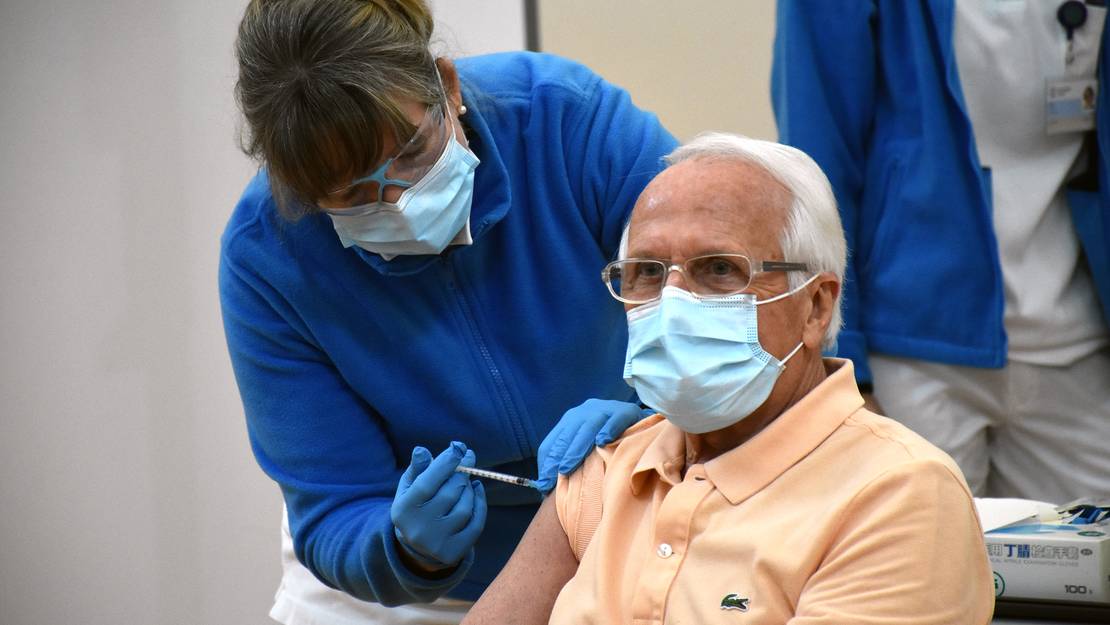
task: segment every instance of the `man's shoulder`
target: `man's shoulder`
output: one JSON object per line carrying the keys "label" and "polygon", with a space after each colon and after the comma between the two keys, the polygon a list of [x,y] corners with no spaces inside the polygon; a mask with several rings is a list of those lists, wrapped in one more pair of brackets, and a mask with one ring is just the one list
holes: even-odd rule
{"label": "man's shoulder", "polygon": [[651,444],[668,429],[672,427],[662,414],[654,414],[642,419],[625,430],[619,438],[607,445],[596,447],[583,463],[582,470],[570,474],[566,479],[576,482],[587,481],[590,488],[601,488],[603,479],[611,478],[618,473],[627,477],[631,475],[640,459]]}
{"label": "man's shoulder", "polygon": [[654,413],[642,419],[625,430],[614,444],[618,444],[625,439],[635,439],[639,441],[647,440],[656,436],[661,432],[668,420],[660,413]]}
{"label": "man's shoulder", "polygon": [[906,472],[935,471],[941,474],[949,474],[967,491],[967,487],[963,475],[955,461],[946,453],[904,425],[892,419],[861,408],[846,418],[841,427],[836,430],[823,447],[830,447],[829,451],[838,456],[851,459],[854,473],[861,482],[868,482],[882,476]]}
{"label": "man's shoulder", "polygon": [[669,428],[673,427],[662,414],[656,413],[642,419],[625,430],[619,438],[607,445],[596,449],[598,457],[606,466],[613,463],[619,459],[631,459],[633,464],[655,440]]}

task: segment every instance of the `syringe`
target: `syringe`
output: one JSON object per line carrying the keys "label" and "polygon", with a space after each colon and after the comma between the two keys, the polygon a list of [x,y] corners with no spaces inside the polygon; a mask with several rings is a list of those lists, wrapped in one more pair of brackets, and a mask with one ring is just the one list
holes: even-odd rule
{"label": "syringe", "polygon": [[533,488],[537,488],[535,481],[522,477],[481,469],[464,466],[456,466],[456,471],[477,477],[490,479],[525,487]]}

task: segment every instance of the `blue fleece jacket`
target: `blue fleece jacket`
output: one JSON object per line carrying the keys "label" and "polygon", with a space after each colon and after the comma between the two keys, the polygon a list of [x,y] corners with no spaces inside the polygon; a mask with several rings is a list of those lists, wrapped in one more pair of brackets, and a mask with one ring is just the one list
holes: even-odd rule
{"label": "blue fleece jacket", "polygon": [[277,216],[265,171],[248,185],[223,235],[219,281],[227,342],[244,404],[252,449],[263,470],[280,485],[287,505],[296,555],[323,582],[360,598],[390,605],[432,600],[442,595],[474,600],[504,565],[537,508],[539,495],[517,487],[488,482],[489,517],[477,547],[450,577],[433,581],[413,574],[400,562],[388,513],[399,477],[417,444],[438,452],[457,439],[476,451],[479,466],[534,477],[537,446],[564,411],[591,397],[629,399],[634,392],[621,380],[626,331],[623,308],[608,295],[599,271],[615,255],[624,224],[637,197],[676,144],[654,116],[636,108],[625,93],[578,64],[543,54],[510,53],[458,60],[470,145],[479,158],[470,224],[474,243],[434,256],[402,256],[390,261],[355,248],[343,249],[327,216],[311,216],[290,224]]}
{"label": "blue fleece jacket", "polygon": [[[851,255],[843,293],[845,327],[839,336],[839,355],[853,359],[858,380],[871,381],[866,355],[871,351],[960,365],[1001,368],[1006,362],[1007,340],[1003,322],[1004,297],[1001,270],[993,225],[990,173],[979,161],[959,79],[953,43],[954,0],[911,2],[867,0],[779,0],[771,93],[781,141],[806,151],[823,167],[836,193]],[[1110,324],[1110,170],[1110,94],[1100,88],[1097,105],[1097,166],[1068,190],[1071,213],[1107,319]],[[1104,38],[1099,65],[1100,84],[1107,85],[1110,55]]]}

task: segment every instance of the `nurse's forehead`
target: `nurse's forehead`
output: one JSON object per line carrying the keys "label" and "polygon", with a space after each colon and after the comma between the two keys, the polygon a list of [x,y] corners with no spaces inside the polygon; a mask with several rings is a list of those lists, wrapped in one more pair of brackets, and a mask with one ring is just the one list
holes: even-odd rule
{"label": "nurse's forehead", "polygon": [[736,159],[692,159],[672,166],[657,176],[641,195],[634,209],[629,234],[630,252],[634,247],[654,248],[668,244],[713,246],[713,241],[719,241],[721,246],[740,245],[749,251],[778,249],[778,240],[784,227],[792,196],[785,186],[759,165]]}

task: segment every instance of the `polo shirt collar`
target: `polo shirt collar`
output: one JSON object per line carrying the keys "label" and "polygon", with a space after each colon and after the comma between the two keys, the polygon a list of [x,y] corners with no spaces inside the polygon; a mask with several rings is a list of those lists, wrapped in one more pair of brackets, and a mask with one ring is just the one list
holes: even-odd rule
{"label": "polo shirt collar", "polygon": [[[731,504],[736,505],[764,488],[816,448],[843,423],[846,418],[863,406],[864,402],[856,384],[851,361],[831,358],[823,360],[829,376],[800,400],[745,443],[705,463],[706,476]],[[660,433],[646,448],[632,473],[630,485],[634,494],[639,494],[652,470],[663,480],[672,485],[679,484],[685,463],[685,432],[667,421]]]}
{"label": "polo shirt collar", "polygon": [[648,476],[652,470],[659,475],[662,480],[673,486],[682,481],[682,471],[685,465],[685,432],[675,426],[668,421],[664,421],[658,434],[645,449],[632,472],[630,484],[633,495],[638,495],[642,490]]}

